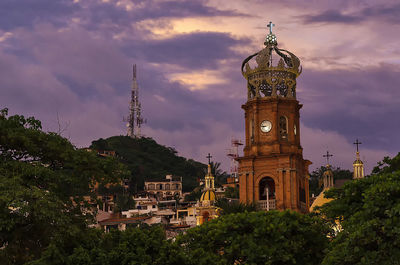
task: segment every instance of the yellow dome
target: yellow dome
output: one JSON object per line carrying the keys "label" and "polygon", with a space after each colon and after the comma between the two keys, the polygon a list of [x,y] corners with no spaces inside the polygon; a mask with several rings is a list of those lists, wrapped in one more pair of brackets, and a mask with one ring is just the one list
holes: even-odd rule
{"label": "yellow dome", "polygon": [[326,203],[330,202],[332,199],[325,198],[324,193],[327,189],[324,189],[316,198],[312,204],[310,208],[310,212],[314,211],[315,207],[324,205]]}
{"label": "yellow dome", "polygon": [[215,192],[212,190],[208,190],[203,192],[200,198],[200,202],[205,201],[215,201]]}

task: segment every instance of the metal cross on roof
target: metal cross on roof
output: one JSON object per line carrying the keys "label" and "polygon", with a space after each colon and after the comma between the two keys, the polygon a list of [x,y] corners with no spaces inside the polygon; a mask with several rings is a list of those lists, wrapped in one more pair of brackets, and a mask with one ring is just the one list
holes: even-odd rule
{"label": "metal cross on roof", "polygon": [[211,164],[211,160],[212,156],[210,154],[209,152],[208,155],[205,157],[208,158],[208,163]]}
{"label": "metal cross on roof", "polygon": [[358,139],[355,140],[357,141],[352,144],[355,144],[357,147],[357,152],[359,152],[359,145],[362,144],[362,143],[358,141]]}
{"label": "metal cross on roof", "polygon": [[270,34],[272,34],[272,27],[276,25],[274,24],[272,24],[271,20],[268,25],[266,26],[270,28]]}
{"label": "metal cross on roof", "polygon": [[327,151],[325,156],[324,154],[323,157],[326,157],[327,161],[328,166],[329,164],[329,158],[333,156],[333,155],[328,152],[330,151]]}

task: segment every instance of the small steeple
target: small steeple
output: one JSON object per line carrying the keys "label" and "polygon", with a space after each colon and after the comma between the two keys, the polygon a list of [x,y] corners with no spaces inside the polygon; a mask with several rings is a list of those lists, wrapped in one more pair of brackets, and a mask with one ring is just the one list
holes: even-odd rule
{"label": "small steeple", "polygon": [[364,166],[362,161],[360,160],[359,145],[362,144],[362,143],[358,141],[358,139],[355,140],[357,141],[352,144],[355,144],[357,146],[356,149],[356,159],[353,164],[353,171],[354,169],[353,175],[353,179],[357,179],[364,178]]}
{"label": "small steeple", "polygon": [[214,202],[216,197],[215,195],[214,176],[212,175],[211,164],[211,157],[212,157],[209,153],[207,157],[208,159],[208,168],[207,173],[205,176],[205,186],[202,194],[200,198],[200,202],[202,206],[208,206],[213,205]]}
{"label": "small steeple", "polygon": [[327,151],[325,156],[324,154],[323,157],[326,157],[327,161],[326,169],[324,173],[323,174],[323,180],[324,190],[335,186],[334,185],[333,173],[331,169],[331,165],[329,163],[329,158],[333,156],[333,155],[328,152],[330,151]]}
{"label": "small steeple", "polygon": [[212,175],[211,168],[211,161],[212,155],[211,157],[210,152],[207,157],[208,159],[208,168],[207,173],[205,177],[205,189],[203,190],[214,190],[214,176]]}

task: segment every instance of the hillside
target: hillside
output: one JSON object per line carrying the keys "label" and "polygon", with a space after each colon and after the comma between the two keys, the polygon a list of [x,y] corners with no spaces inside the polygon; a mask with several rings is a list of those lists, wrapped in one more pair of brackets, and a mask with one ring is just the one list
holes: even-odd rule
{"label": "hillside", "polygon": [[106,139],[101,138],[92,142],[90,148],[100,150],[114,150],[122,163],[124,163],[132,173],[130,180],[130,187],[131,191],[138,191],[143,190],[144,181],[151,180],[158,180],[165,179],[165,175],[170,174],[183,177],[183,190],[184,192],[193,190],[198,184],[197,179],[204,177],[206,165],[196,161],[182,157],[177,155],[177,151],[173,148],[164,146],[159,144],[151,138],[146,138],[134,139],[127,136],[114,136]]}

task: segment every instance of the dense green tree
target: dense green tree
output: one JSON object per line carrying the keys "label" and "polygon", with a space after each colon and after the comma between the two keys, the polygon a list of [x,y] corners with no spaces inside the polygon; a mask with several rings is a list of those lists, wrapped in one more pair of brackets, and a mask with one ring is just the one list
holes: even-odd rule
{"label": "dense green tree", "polygon": [[183,191],[187,192],[192,190],[198,186],[198,180],[204,178],[204,172],[206,165],[177,155],[177,151],[173,148],[164,146],[159,144],[151,138],[133,138],[126,136],[114,136],[106,139],[100,139],[92,142],[91,148],[99,150],[112,150],[116,151],[117,155],[121,162],[127,166],[131,173],[129,177],[130,183],[130,192],[132,193],[143,189],[144,185],[144,181],[153,180],[164,180],[166,175],[170,174],[183,177]]}
{"label": "dense green tree", "polygon": [[116,201],[116,206],[113,211],[117,213],[123,211],[125,211],[131,209],[135,207],[135,202],[132,195],[119,183],[114,183],[116,184],[111,185],[107,183],[109,185],[100,184],[97,189],[96,193],[99,195],[110,195],[114,196],[114,200]]}
{"label": "dense green tree", "polygon": [[399,154],[396,158],[390,159],[386,158],[379,164],[384,165],[374,171],[378,173],[367,178],[351,181],[347,183],[340,189],[333,189],[326,192],[324,196],[335,199],[329,203],[324,205],[321,210],[326,219],[333,223],[337,220],[340,222],[342,229],[333,240],[330,246],[330,250],[324,260],[323,264],[399,264],[400,256],[400,175]]}
{"label": "dense green tree", "polygon": [[[224,171],[221,168],[221,163],[219,162],[213,162],[213,161],[210,163],[211,167],[211,171],[214,177],[215,185],[217,187],[221,187],[223,183],[224,185],[226,182],[226,180],[229,175]],[[203,179],[207,172],[207,168],[204,172],[203,177]]]}
{"label": "dense green tree", "polygon": [[227,187],[225,190],[224,194],[225,198],[228,198],[239,199],[239,187],[235,186],[236,187]]}
{"label": "dense green tree", "polygon": [[234,213],[252,212],[257,211],[257,204],[255,203],[251,203],[245,204],[247,203],[242,203],[238,200],[231,200],[227,198],[221,198],[216,201],[215,205],[221,209],[219,214],[226,215]]}
{"label": "dense green tree", "polygon": [[381,161],[377,163],[379,164],[373,169],[372,173],[375,174],[389,173],[393,173],[396,171],[400,170],[400,153],[398,153],[397,156],[396,156],[392,158],[388,157],[383,157],[385,158]]}
{"label": "dense green tree", "polygon": [[327,246],[329,240],[326,236],[328,229],[319,218],[300,214],[290,211],[271,211],[269,212],[256,212],[225,215],[187,231],[187,233],[177,238],[177,243],[181,245],[192,264],[205,265],[218,264],[319,264],[324,256],[324,250]]}
{"label": "dense green tree", "polygon": [[113,159],[97,157],[94,153],[76,149],[68,140],[55,133],[48,133],[41,131],[41,122],[33,118],[26,118],[20,115],[8,116],[8,109],[3,109],[0,114],[0,264],[21,264],[39,257],[43,251],[58,234],[64,234],[85,228],[93,219],[91,208],[84,196],[92,196],[92,202],[95,202],[93,186],[95,182],[102,183],[118,182],[126,172],[125,168]]}
{"label": "dense green tree", "polygon": [[199,200],[203,192],[202,189],[202,187],[196,187],[193,191],[186,195],[184,199],[184,200],[188,202],[191,201],[195,201]]}
{"label": "dense green tree", "polygon": [[79,233],[73,238],[65,239],[53,243],[44,253],[41,259],[35,261],[30,265],[111,265],[115,264],[122,265],[152,265],[187,264],[187,260],[181,248],[170,240],[166,240],[165,232],[161,226],[154,226],[150,227],[141,227],[129,228],[125,231],[112,230],[108,233],[104,233],[100,230],[96,229],[89,229],[83,233]]}

